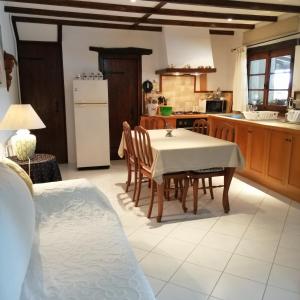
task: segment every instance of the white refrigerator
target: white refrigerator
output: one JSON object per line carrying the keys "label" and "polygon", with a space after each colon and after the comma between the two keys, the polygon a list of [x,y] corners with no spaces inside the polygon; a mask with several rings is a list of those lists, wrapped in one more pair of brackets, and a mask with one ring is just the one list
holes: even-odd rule
{"label": "white refrigerator", "polygon": [[110,163],[109,127],[108,93],[108,85],[107,80],[74,80],[73,83],[74,107],[75,125],[76,150],[77,162],[77,168],[109,167]]}

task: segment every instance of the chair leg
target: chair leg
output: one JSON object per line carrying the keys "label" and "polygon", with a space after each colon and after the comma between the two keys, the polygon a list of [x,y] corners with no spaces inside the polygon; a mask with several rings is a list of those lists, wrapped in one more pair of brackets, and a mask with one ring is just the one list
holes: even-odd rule
{"label": "chair leg", "polygon": [[199,179],[194,179],[193,184],[193,192],[194,208],[193,210],[194,214],[197,214],[198,206],[198,191],[199,183]]}
{"label": "chair leg", "polygon": [[132,170],[131,169],[131,165],[128,159],[127,160],[127,166],[128,172],[126,184],[126,192],[128,192],[129,188],[129,187],[131,184],[131,174]]}
{"label": "chair leg", "polygon": [[134,192],[132,201],[135,202],[135,200],[137,189],[137,182],[138,178],[137,167],[135,167],[134,172]]}
{"label": "chair leg", "polygon": [[155,195],[156,185],[155,181],[152,181],[151,186],[151,195],[149,207],[148,211],[147,218],[151,218],[152,211],[154,200]]}
{"label": "chair leg", "polygon": [[179,201],[182,202],[182,198],[184,189],[184,179],[180,179],[179,182],[179,188],[180,192]]}
{"label": "chair leg", "polygon": [[207,178],[209,179],[209,188],[212,201],[214,198],[214,196],[212,184],[212,178],[211,177]]}
{"label": "chair leg", "polygon": [[206,191],[206,185],[205,178],[202,178],[202,185],[204,194],[208,193]]}
{"label": "chair leg", "polygon": [[184,184],[183,191],[181,195],[182,208],[184,212],[187,212],[186,201],[189,185],[189,178],[185,178],[184,180]]}
{"label": "chair leg", "polygon": [[175,199],[178,199],[178,188],[179,184],[178,183],[178,179],[174,179],[175,193]]}
{"label": "chair leg", "polygon": [[137,193],[135,201],[135,207],[137,207],[139,202],[140,197],[141,187],[143,176],[141,172],[139,172],[138,175],[138,182],[137,189]]}
{"label": "chair leg", "polygon": [[148,187],[150,190],[151,186],[151,179],[149,179],[148,182]]}
{"label": "chair leg", "polygon": [[170,190],[171,180],[169,179],[167,179],[165,183],[166,193],[166,197],[167,201],[170,201]]}

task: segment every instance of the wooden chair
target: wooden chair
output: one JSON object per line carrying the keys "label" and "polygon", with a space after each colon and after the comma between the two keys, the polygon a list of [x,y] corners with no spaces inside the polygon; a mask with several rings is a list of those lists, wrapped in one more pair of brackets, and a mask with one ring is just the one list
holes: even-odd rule
{"label": "wooden chair", "polygon": [[202,134],[209,135],[209,124],[207,120],[205,119],[196,119],[193,124],[193,128],[192,131],[195,132]]}
{"label": "wooden chair", "polygon": [[[141,185],[143,177],[145,177],[151,180],[151,192],[150,203],[147,215],[149,219],[151,216],[154,200],[155,192],[157,188],[157,183],[152,179],[151,169],[153,162],[153,158],[150,138],[147,130],[141,126],[136,126],[134,130],[135,134],[135,147],[137,155],[138,161],[138,178],[137,195],[135,203],[135,206],[139,206],[138,205],[141,189]],[[185,183],[184,188],[188,189],[188,181],[186,172],[179,172],[177,173],[171,173],[163,175],[164,185],[164,189],[169,190],[170,188],[168,184],[171,179],[184,180]],[[182,195],[185,194],[183,190]]]}
{"label": "wooden chair", "polygon": [[127,163],[127,168],[128,172],[126,186],[126,191],[127,193],[131,184],[132,177],[132,173],[134,173],[134,188],[133,201],[135,201],[136,194],[137,188],[138,164],[138,160],[135,151],[131,133],[131,128],[128,122],[124,121],[123,124],[123,132],[125,140],[126,145],[125,156]]}
{"label": "wooden chair", "polygon": [[[213,189],[215,188],[224,187],[224,185],[213,186],[212,179],[214,177],[220,176],[224,176],[225,172],[224,168],[212,168],[208,169],[205,169],[197,171],[193,171],[189,172],[189,176],[193,183],[193,192],[194,208],[193,210],[195,215],[197,213],[198,205],[198,190],[205,188],[203,187],[199,188],[199,180],[208,178],[209,182],[209,187],[211,199],[214,199]],[[225,123],[214,128],[213,132],[211,132],[211,136],[232,142],[234,142],[235,134],[234,127],[230,125]],[[187,191],[186,191],[182,198],[182,206],[184,211],[188,211],[185,204]]]}
{"label": "wooden chair", "polygon": [[144,128],[148,130],[158,129],[162,129],[167,128],[167,123],[165,119],[166,118],[158,117],[147,117],[145,120]]}
{"label": "wooden chair", "polygon": [[[196,119],[193,124],[193,128],[192,131],[201,134],[209,135],[209,122],[205,119]],[[202,178],[202,186],[204,194],[206,194],[206,187],[205,178]]]}

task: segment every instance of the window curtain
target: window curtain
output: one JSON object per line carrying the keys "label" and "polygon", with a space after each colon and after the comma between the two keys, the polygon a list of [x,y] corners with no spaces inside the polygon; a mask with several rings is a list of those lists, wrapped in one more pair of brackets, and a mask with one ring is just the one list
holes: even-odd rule
{"label": "window curtain", "polygon": [[248,89],[247,66],[247,48],[245,46],[235,49],[235,56],[236,54],[235,63],[234,77],[233,88],[233,110],[236,111],[245,111],[248,103]]}

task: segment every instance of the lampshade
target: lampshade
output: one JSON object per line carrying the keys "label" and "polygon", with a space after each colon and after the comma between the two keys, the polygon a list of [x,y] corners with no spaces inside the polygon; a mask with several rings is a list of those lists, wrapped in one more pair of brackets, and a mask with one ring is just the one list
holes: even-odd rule
{"label": "lampshade", "polygon": [[45,125],[34,110],[30,104],[13,104],[12,106],[11,104],[3,119],[0,123],[0,129],[3,130],[9,130],[30,129],[39,129],[47,127]]}

